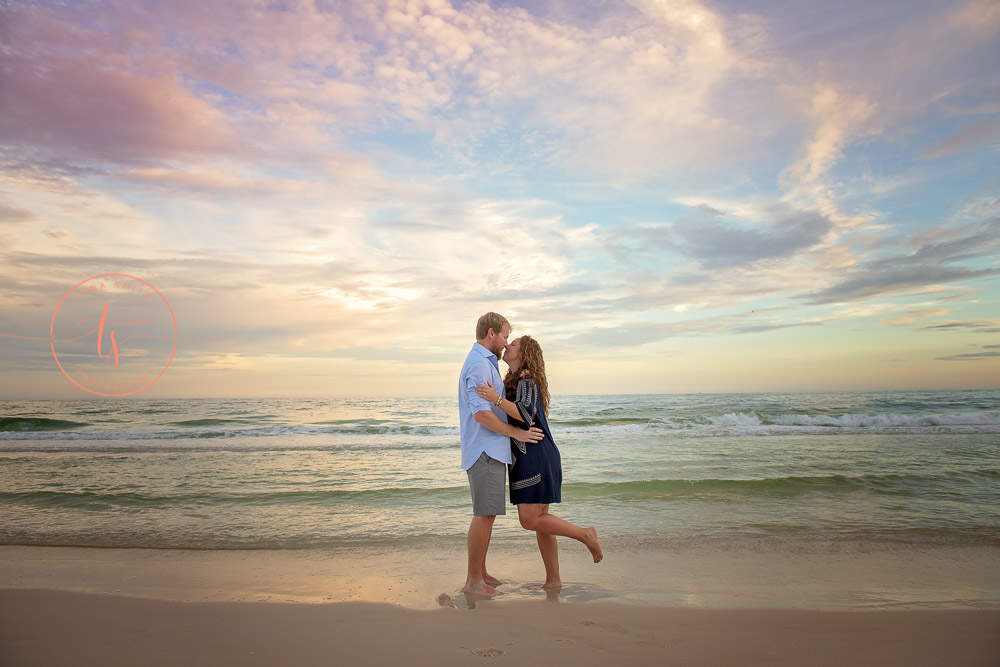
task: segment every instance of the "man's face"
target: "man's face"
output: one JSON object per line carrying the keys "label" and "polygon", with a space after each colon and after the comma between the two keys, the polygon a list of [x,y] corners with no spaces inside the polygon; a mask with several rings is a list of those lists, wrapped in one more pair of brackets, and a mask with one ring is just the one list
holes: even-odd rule
{"label": "man's face", "polygon": [[495,333],[490,345],[489,349],[500,359],[507,346],[507,340],[510,333],[510,329],[508,325],[504,324],[501,331],[499,333]]}

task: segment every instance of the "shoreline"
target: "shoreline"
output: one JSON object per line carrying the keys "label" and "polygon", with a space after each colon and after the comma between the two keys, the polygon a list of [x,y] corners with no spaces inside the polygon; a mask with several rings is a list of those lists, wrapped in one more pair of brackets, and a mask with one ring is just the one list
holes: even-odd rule
{"label": "shoreline", "polygon": [[[995,567],[995,547],[846,548],[841,545],[802,551],[709,548],[681,550],[631,548],[605,541],[606,560],[595,565],[583,545],[560,539],[560,557],[564,586],[554,600],[574,604],[609,602],[677,609],[794,609],[860,611],[901,610],[1000,610],[1000,574]],[[43,589],[186,602],[286,602],[311,603],[355,602],[386,603],[416,610],[435,610],[444,595],[463,607],[465,546],[445,544],[435,546],[228,550],[147,549],[44,546],[0,546],[0,589]],[[488,562],[489,571],[504,580],[502,601],[543,601],[554,597],[540,588],[543,568],[532,543],[493,541]]]}

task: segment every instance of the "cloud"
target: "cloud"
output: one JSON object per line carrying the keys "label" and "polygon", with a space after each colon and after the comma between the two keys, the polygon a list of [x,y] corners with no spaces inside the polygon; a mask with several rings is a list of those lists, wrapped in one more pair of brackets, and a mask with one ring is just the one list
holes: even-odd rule
{"label": "cloud", "polygon": [[[849,146],[892,122],[874,95],[884,78],[871,74],[872,87],[853,86],[845,80],[881,66],[878,49],[888,49],[883,33],[869,29],[850,73],[841,72],[823,52],[780,54],[786,17],[725,13],[703,2],[666,3],[648,0],[600,6],[559,5],[522,8],[508,4],[386,1],[368,3],[340,2],[261,5],[249,13],[240,3],[90,4],[85,7],[18,7],[7,11],[15,38],[5,56],[11,73],[0,133],[37,160],[39,149],[77,165],[108,161],[133,167],[133,177],[163,173],[167,179],[226,188],[244,180],[206,162],[216,158],[312,167],[323,153],[365,150],[407,133],[428,133],[434,150],[458,168],[495,168],[498,149],[508,164],[549,165],[583,175],[629,180],[731,178],[774,142],[799,141],[799,153],[782,172],[789,202],[841,222],[821,183]],[[982,27],[983,5],[971,5],[948,21],[893,15],[907,26],[946,25],[951,41],[959,31]],[[935,53],[945,61],[962,53],[945,47]],[[844,30],[862,31],[866,20],[856,17]],[[840,40],[825,38],[809,46],[838,44]],[[837,10],[835,24],[853,12]]]}
{"label": "cloud", "polygon": [[14,223],[30,221],[35,219],[35,215],[31,212],[23,209],[0,204],[0,223]]}
{"label": "cloud", "polygon": [[[335,350],[364,341],[375,349],[392,346],[400,329],[440,332],[449,320],[502,304],[582,301],[600,285],[580,281],[574,266],[576,249],[591,243],[586,229],[570,227],[548,210],[548,202],[446,198],[428,191],[422,198],[408,198],[405,206],[382,206],[377,223],[326,226],[317,220],[286,225],[278,236],[274,227],[257,228],[253,221],[244,221],[230,246],[209,239],[225,232],[217,226],[191,236],[177,234],[168,224],[145,227],[158,238],[156,252],[146,248],[130,257],[117,255],[122,247],[113,230],[88,242],[111,252],[83,257],[50,255],[42,252],[7,252],[2,260],[10,272],[23,278],[19,291],[36,302],[54,302],[80,278],[112,270],[150,279],[182,307],[193,308],[184,321],[197,322],[215,335],[228,331],[232,338],[227,344],[234,353],[261,348]],[[258,243],[269,250],[256,258],[251,249]],[[166,262],[156,255],[170,256]]]}
{"label": "cloud", "polygon": [[719,319],[707,318],[687,321],[660,323],[632,323],[611,327],[594,327],[565,339],[561,343],[566,345],[593,348],[620,348],[635,347],[662,340],[670,337],[693,336],[724,331],[729,327],[729,322]]}
{"label": "cloud", "polygon": [[940,317],[944,317],[954,310],[953,308],[936,308],[932,309],[925,309],[913,310],[906,312],[891,319],[883,319],[879,321],[882,323],[891,326],[905,326],[912,325],[916,320]]}
{"label": "cloud", "polygon": [[968,321],[948,321],[936,324],[924,326],[922,329],[930,331],[955,330],[981,330],[986,333],[995,333],[1000,332],[1000,320],[990,319],[992,320]]}
{"label": "cloud", "polygon": [[981,120],[963,128],[954,134],[938,141],[923,153],[923,157],[927,159],[935,159],[950,156],[973,149],[981,148],[986,145],[1000,141],[1000,116]]}
{"label": "cloud", "polygon": [[938,357],[937,360],[944,361],[979,361],[990,358],[996,357],[1000,357],[1000,352],[991,351],[989,352],[985,352],[953,355],[945,357]]}
{"label": "cloud", "polygon": [[733,329],[733,333],[747,334],[754,333],[761,333],[785,329],[807,326],[821,326],[826,323],[822,321],[807,321],[805,322],[798,322],[774,324],[764,324],[739,326]]}
{"label": "cloud", "polygon": [[711,145],[734,159],[737,144],[752,144],[752,134],[710,99],[717,87],[753,68],[754,56],[741,42],[739,17],[726,18],[697,1],[680,6],[651,2],[623,5],[600,21],[585,26],[576,16],[541,20],[526,9],[473,2],[454,9],[449,2],[389,2],[375,3],[333,2],[323,10],[310,3],[245,11],[236,3],[125,6],[97,3],[84,8],[15,7],[8,12],[15,39],[5,56],[10,73],[0,136],[18,146],[42,148],[76,161],[108,161],[131,165],[217,155],[264,156],[271,150],[308,152],[332,148],[358,132],[374,135],[387,129],[432,132],[440,149],[478,161],[489,159],[496,134],[508,131],[526,157],[626,174],[671,164],[690,170]]}
{"label": "cloud", "polygon": [[[852,95],[829,84],[820,84],[811,91],[804,91],[808,96],[803,106],[806,116],[813,126],[812,134],[805,145],[803,156],[784,170],[781,178],[787,185],[793,200],[815,202],[816,187],[840,158],[845,146],[864,132],[864,124],[874,112],[874,105],[863,95]],[[802,198],[802,191],[809,193],[809,197]]]}
{"label": "cloud", "polygon": [[717,211],[703,209],[698,217],[683,218],[672,225],[672,230],[677,238],[675,242],[687,257],[697,260],[704,270],[743,265],[759,261],[784,258],[809,248],[819,243],[831,228],[831,221],[823,215],[810,211],[773,211],[774,218],[762,224],[740,227],[719,222]]}
{"label": "cloud", "polygon": [[117,175],[123,178],[159,186],[177,186],[194,189],[229,190],[245,188],[249,185],[249,179],[241,178],[238,169],[200,168],[175,169],[160,167],[146,167],[119,171]]}
{"label": "cloud", "polygon": [[966,31],[981,39],[987,39],[1000,33],[1000,7],[990,0],[971,0],[957,5],[952,9],[949,24],[960,30]]}
{"label": "cloud", "polygon": [[1000,275],[1000,269],[983,269],[979,270],[955,268],[937,268],[926,266],[882,269],[877,267],[853,273],[854,277],[844,280],[825,290],[802,295],[806,302],[812,304],[822,304],[864,299],[882,295],[917,289],[930,285],[971,280]]}
{"label": "cloud", "polygon": [[[405,1],[246,4],[184,0],[172,3],[19,4],[5,10],[12,36],[5,51],[0,120],[2,210],[0,265],[17,279],[13,298],[38,310],[65,282],[108,269],[139,272],[172,291],[188,319],[209,333],[240,333],[209,364],[234,367],[262,352],[401,362],[400,331],[425,352],[466,339],[468,313],[500,309],[522,326],[577,344],[633,347],[672,336],[725,335],[814,327],[849,317],[892,326],[939,326],[927,338],[962,328],[979,335],[998,328],[976,312],[966,280],[990,296],[997,265],[996,195],[988,153],[997,101],[990,97],[996,14],[989,4],[810,3],[754,15],[706,2],[548,3]],[[933,173],[919,152],[969,155],[961,174]],[[948,290],[949,308],[905,303],[908,296]]]}
{"label": "cloud", "polygon": [[5,93],[0,108],[0,143],[87,162],[92,160],[131,163],[154,159],[172,159],[223,152],[235,152],[242,143],[221,111],[191,93],[176,74],[160,71],[147,72],[112,50],[113,44],[95,35],[93,44],[85,44],[87,31],[73,31],[55,11],[37,7],[17,7],[5,10],[11,41],[3,52]]}
{"label": "cloud", "polygon": [[[773,314],[781,309],[764,309],[760,314],[749,312],[724,316],[696,318],[672,321],[648,322],[628,322],[613,326],[602,326],[589,328],[585,331],[560,340],[560,344],[617,349],[628,347],[636,347],[670,338],[709,335],[733,335],[754,334],[794,328],[823,326],[827,321],[817,320],[787,321]],[[759,317],[764,319],[758,322],[746,322]]]}
{"label": "cloud", "polygon": [[1000,219],[995,219],[954,229],[942,228],[934,230],[908,241],[915,249],[911,254],[883,256],[848,269],[843,277],[825,289],[800,295],[802,299],[811,304],[821,304],[870,298],[875,296],[962,281],[968,281],[1000,275],[1000,269],[961,266],[962,263],[993,256],[996,248],[1000,246]]}

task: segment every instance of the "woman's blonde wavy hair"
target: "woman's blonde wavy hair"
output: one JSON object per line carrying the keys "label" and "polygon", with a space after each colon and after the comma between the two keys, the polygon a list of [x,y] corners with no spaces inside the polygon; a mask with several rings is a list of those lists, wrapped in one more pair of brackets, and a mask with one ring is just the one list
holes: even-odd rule
{"label": "woman's blonde wavy hair", "polygon": [[518,378],[514,377],[509,368],[504,381],[506,398],[511,401],[515,400],[518,379],[533,379],[538,386],[544,412],[547,417],[550,399],[542,350],[538,342],[529,335],[524,335],[519,338],[520,342],[521,365],[518,371]]}

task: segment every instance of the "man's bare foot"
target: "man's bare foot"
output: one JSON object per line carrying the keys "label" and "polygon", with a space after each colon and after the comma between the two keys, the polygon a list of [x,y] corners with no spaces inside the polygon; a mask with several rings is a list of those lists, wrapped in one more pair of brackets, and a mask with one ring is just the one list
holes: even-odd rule
{"label": "man's bare foot", "polygon": [[546,580],[542,587],[544,589],[562,588],[562,584],[561,579],[554,579],[552,580]]}
{"label": "man's bare foot", "polygon": [[499,591],[482,581],[477,582],[467,582],[462,591],[465,593],[490,597],[504,594],[503,592]]}
{"label": "man's bare foot", "polygon": [[585,543],[592,555],[595,563],[599,563],[603,558],[603,551],[599,542],[596,528],[592,527],[586,528],[586,538]]}
{"label": "man's bare foot", "polygon": [[483,579],[486,584],[492,587],[495,587],[504,584],[504,582],[491,575],[484,573]]}

